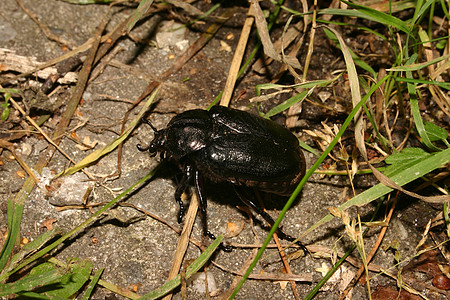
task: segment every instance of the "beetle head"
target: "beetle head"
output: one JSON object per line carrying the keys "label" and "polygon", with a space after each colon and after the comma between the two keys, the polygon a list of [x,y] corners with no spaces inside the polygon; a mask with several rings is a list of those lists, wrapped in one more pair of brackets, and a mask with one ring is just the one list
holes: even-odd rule
{"label": "beetle head", "polygon": [[151,142],[147,147],[142,146],[141,144],[137,144],[137,147],[139,151],[149,151],[151,157],[155,157],[158,152],[161,152],[161,158],[164,158],[166,136],[165,131],[166,130],[158,130],[153,126],[149,120],[143,118],[142,121],[150,126],[154,132],[154,138]]}
{"label": "beetle head", "polygon": [[154,138],[147,147],[137,145],[139,151],[149,151],[151,156],[155,156],[157,152],[161,152],[162,158],[166,152],[172,157],[176,159],[180,159],[185,157],[192,153],[204,148],[211,137],[212,131],[212,125],[210,117],[207,111],[196,109],[198,110],[190,110],[176,115],[168,124],[166,129],[158,130],[147,120],[143,119],[142,121],[149,125],[154,131]]}

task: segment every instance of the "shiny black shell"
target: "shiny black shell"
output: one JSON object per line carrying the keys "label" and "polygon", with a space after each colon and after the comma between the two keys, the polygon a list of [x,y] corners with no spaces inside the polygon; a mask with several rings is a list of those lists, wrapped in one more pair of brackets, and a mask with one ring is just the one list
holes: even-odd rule
{"label": "shiny black shell", "polygon": [[175,116],[168,124],[166,128],[155,132],[155,137],[148,147],[150,153],[162,152],[178,161],[183,166],[188,166],[197,170],[205,177],[214,182],[229,182],[234,184],[255,187],[267,192],[284,195],[291,193],[305,173],[305,160],[297,139],[290,131],[274,122],[246,112],[221,106],[214,106],[209,111],[199,109],[186,111]]}

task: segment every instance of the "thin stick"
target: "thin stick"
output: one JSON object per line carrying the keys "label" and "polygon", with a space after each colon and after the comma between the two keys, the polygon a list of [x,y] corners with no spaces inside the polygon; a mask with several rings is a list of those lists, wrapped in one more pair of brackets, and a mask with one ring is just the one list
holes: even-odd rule
{"label": "thin stick", "polygon": [[67,46],[70,49],[74,48],[75,44],[55,34],[51,31],[47,25],[43,24],[40,22],[35,14],[26,8],[22,1],[23,0],[16,0],[17,3],[28,16],[36,23],[47,38],[54,41],[63,46]]}
{"label": "thin stick", "polygon": [[[368,265],[374,256],[380,246],[383,239],[388,228],[388,226],[383,226],[377,240],[371,250],[366,259]],[[353,287],[357,282],[364,271],[365,269],[364,265],[361,265],[358,271],[354,277],[349,285],[349,287],[340,295],[339,299],[345,299],[347,295]],[[397,192],[397,197],[395,197],[392,205],[389,211],[388,215],[386,219],[386,224],[389,224],[390,221],[393,213],[395,209],[398,195],[398,193]]]}
{"label": "thin stick", "polygon": [[[185,223],[178,242],[177,247],[170,272],[167,280],[170,280],[174,278],[178,275],[184,256],[186,252],[190,236],[196,216],[198,209],[199,204],[197,194],[193,193],[185,219]],[[163,300],[169,300],[172,298],[172,294],[170,293],[163,298]]]}
{"label": "thin stick", "polygon": [[[317,7],[317,0],[315,0],[314,3],[313,15],[312,22],[310,38],[307,54],[304,65],[304,70],[302,78],[302,81],[306,81],[307,75],[313,51],[314,51],[314,40],[316,29],[317,23],[316,25]],[[305,26],[306,28],[306,23]]]}
{"label": "thin stick", "polygon": [[230,101],[234,90],[234,88],[239,70],[245,51],[247,44],[248,38],[250,34],[254,19],[252,12],[253,8],[253,5],[251,5],[248,12],[245,22],[243,26],[238,44],[233,57],[228,76],[220,103],[220,105],[225,106],[229,106]]}
{"label": "thin stick", "polygon": [[10,101],[17,110],[37,129],[48,142],[52,145],[71,162],[74,164],[76,163],[71,157],[50,138],[40,127],[33,119],[29,117],[23,109],[12,99],[10,99]]}
{"label": "thin stick", "polygon": [[[274,233],[273,238],[278,248],[280,256],[282,260],[286,273],[291,275],[293,274],[286,256],[285,252],[282,247],[279,239],[277,233]],[[301,299],[298,293],[295,280],[291,279],[288,281],[290,282],[292,291],[295,299],[297,300]]]}

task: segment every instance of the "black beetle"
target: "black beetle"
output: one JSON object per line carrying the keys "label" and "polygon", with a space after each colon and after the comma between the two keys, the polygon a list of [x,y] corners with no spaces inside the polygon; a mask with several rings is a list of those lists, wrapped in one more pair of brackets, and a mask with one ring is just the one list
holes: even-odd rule
{"label": "black beetle", "polygon": [[[140,151],[148,151],[154,157],[158,152],[174,159],[184,170],[184,175],[175,193],[175,198],[181,207],[177,222],[181,222],[184,210],[181,195],[193,179],[196,188],[203,217],[204,234],[215,238],[206,228],[206,199],[203,186],[203,177],[215,182],[228,182],[233,184],[237,193],[243,202],[262,216],[271,226],[275,221],[257,203],[244,196],[240,187],[254,187],[266,192],[282,195],[290,195],[305,173],[305,160],[297,139],[290,131],[274,122],[246,112],[221,106],[214,106],[209,111],[198,109],[185,111],[173,117],[165,129],[158,130],[148,121],[144,120],[155,132],[155,136],[148,147],[137,146]],[[280,237],[293,241],[292,237],[279,230]]]}

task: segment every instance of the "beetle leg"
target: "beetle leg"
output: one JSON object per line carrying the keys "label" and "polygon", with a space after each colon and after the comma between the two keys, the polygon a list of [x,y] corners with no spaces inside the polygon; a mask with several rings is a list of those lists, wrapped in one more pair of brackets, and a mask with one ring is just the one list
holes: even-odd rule
{"label": "beetle leg", "polygon": [[[204,192],[203,179],[201,175],[198,170],[195,170],[195,174],[194,178],[195,186],[197,193],[199,201],[199,205],[202,216],[203,230],[203,235],[207,236],[211,239],[215,240],[216,236],[207,229],[207,200]],[[219,246],[219,248],[226,252],[231,252],[233,247],[229,246],[225,246],[222,242]]]}
{"label": "beetle leg", "polygon": [[[235,191],[241,201],[251,209],[252,209],[261,216],[263,217],[266,222],[268,222],[271,227],[272,227],[275,222],[273,218],[259,205],[254,202],[255,201],[250,200],[251,197],[247,197],[243,195],[244,193],[248,195],[246,192],[236,186],[234,186]],[[296,241],[296,239],[282,231],[281,227],[277,228],[277,232],[280,238],[287,240],[291,242],[295,242],[297,245],[301,247],[303,251],[308,252],[306,248],[300,241]]]}
{"label": "beetle leg", "polygon": [[185,168],[183,176],[175,192],[175,199],[177,203],[178,203],[180,208],[177,220],[179,224],[180,223],[182,222],[182,218],[185,210],[185,207],[183,202],[181,198],[181,196],[186,189],[192,177],[191,169],[191,165],[186,165]]}
{"label": "beetle leg", "polygon": [[204,192],[203,179],[200,174],[198,170],[196,170],[195,173],[194,182],[195,180],[195,186],[197,193],[199,201],[199,207],[202,215],[203,231],[203,235],[208,236],[212,239],[216,238],[212,233],[208,231],[207,226],[207,204],[206,197]]}

